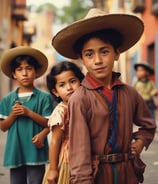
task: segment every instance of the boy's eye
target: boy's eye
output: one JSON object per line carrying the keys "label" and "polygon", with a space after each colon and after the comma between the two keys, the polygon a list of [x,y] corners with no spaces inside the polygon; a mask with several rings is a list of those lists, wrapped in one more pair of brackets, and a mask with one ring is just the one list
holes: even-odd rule
{"label": "boy's eye", "polygon": [[23,68],[20,67],[16,68],[16,71],[21,71],[22,69]]}
{"label": "boy's eye", "polygon": [[64,87],[64,83],[60,83],[59,86],[60,87]]}
{"label": "boy's eye", "polygon": [[105,55],[108,53],[108,50],[104,49],[100,51],[102,52],[101,53]]}
{"label": "boy's eye", "polygon": [[16,71],[28,70],[32,70],[34,68],[31,66],[29,66],[25,68],[21,67],[16,68]]}
{"label": "boy's eye", "polygon": [[91,57],[92,56],[92,52],[85,52],[85,54],[83,54],[87,57]]}
{"label": "boy's eye", "polygon": [[26,68],[28,69],[26,70],[32,70],[34,68],[30,66]]}

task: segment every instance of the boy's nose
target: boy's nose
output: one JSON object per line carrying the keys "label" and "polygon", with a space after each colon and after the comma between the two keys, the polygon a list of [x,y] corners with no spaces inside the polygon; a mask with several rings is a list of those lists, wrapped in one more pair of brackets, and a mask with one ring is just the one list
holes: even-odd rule
{"label": "boy's nose", "polygon": [[94,60],[95,64],[99,64],[102,63],[102,60],[99,54],[96,54],[95,57],[95,62]]}
{"label": "boy's nose", "polygon": [[27,74],[27,70],[25,69],[23,69],[22,72],[23,75],[26,75]]}

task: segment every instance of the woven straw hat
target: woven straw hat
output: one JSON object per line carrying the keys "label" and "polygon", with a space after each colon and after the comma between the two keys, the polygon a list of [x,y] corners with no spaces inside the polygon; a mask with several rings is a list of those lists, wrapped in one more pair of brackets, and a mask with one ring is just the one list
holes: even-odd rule
{"label": "woven straw hat", "polygon": [[20,46],[18,47],[12,48],[5,51],[2,56],[0,60],[0,66],[3,73],[10,78],[12,78],[12,74],[10,65],[13,60],[14,59],[18,56],[23,55],[28,55],[33,57],[38,62],[41,67],[37,70],[37,74],[36,78],[40,77],[41,76],[46,72],[48,65],[48,60],[46,56],[40,51],[36,49],[24,46]]}
{"label": "woven straw hat", "polygon": [[79,38],[86,34],[104,29],[115,29],[117,30],[123,35],[124,39],[123,43],[120,48],[120,52],[124,52],[125,51],[134,45],[140,38],[144,30],[144,25],[142,21],[136,16],[127,14],[105,14],[105,12],[101,10],[96,8],[92,8],[84,18],[71,24],[60,31],[54,36],[52,40],[52,44],[56,50],[57,51],[62,55],[68,58],[77,59],[78,57],[74,50],[74,45]]}

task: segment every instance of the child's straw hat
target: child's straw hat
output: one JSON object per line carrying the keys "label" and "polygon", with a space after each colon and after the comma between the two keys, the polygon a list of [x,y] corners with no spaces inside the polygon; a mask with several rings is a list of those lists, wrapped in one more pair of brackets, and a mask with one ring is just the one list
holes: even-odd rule
{"label": "child's straw hat", "polygon": [[138,62],[140,63],[136,63],[134,66],[134,67],[136,71],[138,67],[141,66],[142,67],[150,73],[150,75],[153,75],[154,73],[154,69],[146,62]]}
{"label": "child's straw hat", "polygon": [[41,76],[46,72],[48,65],[48,60],[46,56],[40,51],[36,49],[24,46],[20,46],[18,47],[12,48],[5,51],[2,56],[0,60],[0,64],[2,72],[7,76],[10,78],[12,78],[11,66],[10,68],[10,66],[12,61],[18,56],[23,55],[27,55],[31,56],[38,62],[41,67],[37,70],[37,74],[36,78],[40,77]]}

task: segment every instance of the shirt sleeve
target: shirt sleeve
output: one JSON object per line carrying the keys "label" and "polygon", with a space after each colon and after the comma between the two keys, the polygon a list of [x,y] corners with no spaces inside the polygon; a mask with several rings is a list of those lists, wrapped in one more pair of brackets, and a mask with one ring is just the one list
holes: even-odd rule
{"label": "shirt sleeve", "polygon": [[[55,107],[54,99],[53,99],[52,95],[46,93],[46,95],[45,93],[42,101],[41,104],[40,104],[42,108],[42,112],[41,115],[47,118],[49,118],[52,112]],[[39,100],[40,102],[40,99]]]}
{"label": "shirt sleeve", "polygon": [[57,105],[53,111],[48,121],[48,126],[51,128],[56,125],[62,126],[61,127],[61,129],[64,129],[64,122],[67,111],[66,105],[65,107],[63,104],[64,103],[61,103]]}
{"label": "shirt sleeve", "polygon": [[86,123],[87,111],[83,99],[80,98],[72,95],[69,101],[68,109],[69,115],[69,127],[70,133],[69,131],[70,141],[70,150],[69,148],[70,154],[69,152],[70,158],[70,162],[71,184],[93,184],[92,170],[91,161],[91,151],[90,134],[87,122]]}
{"label": "shirt sleeve", "polygon": [[1,100],[0,105],[0,117],[1,121],[2,119],[6,119],[12,110],[12,104],[13,104],[12,100],[9,95],[5,97]]}
{"label": "shirt sleeve", "polygon": [[137,94],[137,97],[136,102],[137,100],[136,108],[137,106],[136,111],[134,117],[134,121],[137,126],[139,127],[138,130],[139,131],[134,132],[133,137],[134,135],[134,139],[142,139],[146,148],[147,149],[152,141],[153,140],[156,128],[156,123],[154,119],[152,117],[148,108],[139,94]]}

